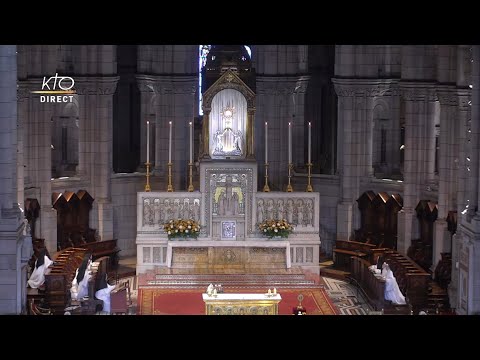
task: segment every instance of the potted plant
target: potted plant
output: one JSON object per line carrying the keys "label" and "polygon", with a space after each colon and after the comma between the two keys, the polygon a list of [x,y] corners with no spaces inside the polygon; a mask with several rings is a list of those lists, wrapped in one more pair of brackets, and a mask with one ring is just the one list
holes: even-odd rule
{"label": "potted plant", "polygon": [[261,233],[271,239],[274,238],[287,238],[293,230],[293,225],[288,223],[285,219],[273,219],[269,220],[266,220],[259,224],[258,226]]}
{"label": "potted plant", "polygon": [[176,220],[171,220],[164,224],[164,230],[167,234],[169,239],[180,238],[180,239],[185,238],[197,238],[199,234],[200,230],[200,226],[197,221],[190,219],[178,219]]}

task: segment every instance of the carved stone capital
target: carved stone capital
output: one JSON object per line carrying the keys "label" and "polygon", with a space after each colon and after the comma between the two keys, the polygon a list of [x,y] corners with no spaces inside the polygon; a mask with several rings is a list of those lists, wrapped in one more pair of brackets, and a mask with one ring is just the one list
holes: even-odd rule
{"label": "carved stone capital", "polygon": [[400,86],[401,94],[404,99],[408,101],[437,101],[437,96],[434,85],[433,83],[427,83],[405,82],[400,82]]}
{"label": "carved stone capital", "polygon": [[110,77],[74,77],[75,83],[74,87],[78,95],[114,95],[119,78],[118,76],[112,76]]}
{"label": "carved stone capital", "polygon": [[41,90],[42,83],[42,79],[40,78],[29,78],[31,79],[21,80],[17,82],[17,101],[21,102],[29,98],[32,91],[36,91]]}
{"label": "carved stone capital", "polygon": [[457,106],[458,104],[458,96],[455,90],[453,89],[449,91],[447,90],[437,90],[437,92],[436,93],[439,101],[442,106]]}
{"label": "carved stone capital", "polygon": [[395,82],[394,80],[390,79],[376,79],[372,80],[368,79],[343,79],[333,78],[332,81],[334,85],[335,90],[338,96],[343,97],[354,97],[352,96],[361,97],[377,97],[385,95],[390,89]]}
{"label": "carved stone capital", "polygon": [[469,89],[459,89],[457,90],[458,104],[458,109],[461,111],[469,111],[471,107],[471,90]]}
{"label": "carved stone capital", "polygon": [[193,94],[196,92],[196,88],[198,81],[198,76],[166,76],[144,75],[137,75],[136,78],[138,87],[141,92],[152,92],[158,94]]}
{"label": "carved stone capital", "polygon": [[23,100],[28,99],[32,90],[28,87],[19,83],[19,84],[17,87],[17,101],[20,102],[25,101]]}

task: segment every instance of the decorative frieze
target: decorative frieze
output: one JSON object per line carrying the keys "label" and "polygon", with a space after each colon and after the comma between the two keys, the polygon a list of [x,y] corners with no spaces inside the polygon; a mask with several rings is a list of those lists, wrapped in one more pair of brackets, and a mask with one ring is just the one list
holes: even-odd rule
{"label": "decorative frieze", "polygon": [[117,84],[119,79],[118,75],[113,77],[74,77],[75,83],[74,88],[79,95],[112,95],[115,93]]}

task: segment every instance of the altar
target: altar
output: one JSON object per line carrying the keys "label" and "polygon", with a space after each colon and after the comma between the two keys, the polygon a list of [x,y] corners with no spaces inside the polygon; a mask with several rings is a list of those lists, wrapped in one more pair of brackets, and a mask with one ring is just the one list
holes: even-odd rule
{"label": "altar", "polygon": [[237,241],[233,242],[221,241],[203,240],[201,241],[169,241],[167,244],[167,267],[198,269],[227,270],[234,270],[265,269],[269,270],[278,269],[287,269],[291,267],[290,250],[290,242],[276,240],[268,241]]}
{"label": "altar", "polygon": [[244,294],[224,293],[213,295],[209,295],[205,293],[201,295],[205,304],[205,315],[278,315],[278,304],[282,299],[280,294]]}
{"label": "altar", "polygon": [[[318,192],[296,191],[289,192],[264,190],[260,192],[258,180],[259,166],[255,157],[254,129],[255,117],[255,93],[242,79],[236,70],[228,69],[203,93],[202,142],[198,150],[199,190],[189,186],[187,191],[174,191],[169,174],[165,191],[146,191],[137,193],[137,275],[156,268],[179,269],[188,269],[192,271],[220,270],[233,273],[256,269],[273,271],[298,266],[318,274],[320,241],[319,231],[320,199]],[[198,238],[178,239],[169,238],[163,224],[176,219],[193,220],[201,226]],[[259,224],[267,220],[283,220],[294,226],[294,230],[285,238],[271,239],[259,230]],[[193,166],[193,140],[190,144],[190,166]],[[170,151],[168,167],[171,168]],[[172,141],[170,136],[169,149]]]}

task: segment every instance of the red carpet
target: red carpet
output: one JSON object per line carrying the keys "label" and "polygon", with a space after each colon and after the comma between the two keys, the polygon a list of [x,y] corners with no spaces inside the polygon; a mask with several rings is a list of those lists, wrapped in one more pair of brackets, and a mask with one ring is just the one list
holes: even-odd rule
{"label": "red carpet", "polygon": [[[138,309],[137,314],[142,315],[205,315],[205,306],[202,297],[202,293],[205,289],[168,289],[140,288],[138,291]],[[331,302],[323,289],[316,288],[310,289],[277,289],[282,298],[279,304],[279,315],[291,315],[293,307],[298,305],[297,295],[304,294],[304,299],[301,304],[306,308],[308,315],[333,315],[337,314],[335,307]],[[251,290],[242,290],[243,293],[257,293],[264,292],[257,289]]]}

